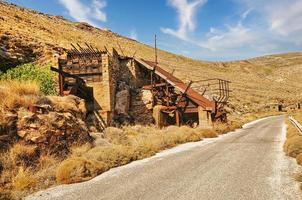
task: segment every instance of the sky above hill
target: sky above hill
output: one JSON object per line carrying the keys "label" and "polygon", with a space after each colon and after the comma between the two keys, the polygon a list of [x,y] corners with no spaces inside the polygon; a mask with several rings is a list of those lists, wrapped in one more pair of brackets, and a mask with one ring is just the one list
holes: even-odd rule
{"label": "sky above hill", "polygon": [[154,46],[154,34],[158,35],[158,44],[159,48],[178,54],[180,54],[197,59],[208,60],[232,60],[243,59],[268,54],[279,53],[293,51],[302,51],[302,0],[50,0],[46,1],[28,0],[9,0],[9,2],[46,13],[54,15],[61,15],[68,19],[75,21],[87,22],[97,27],[109,29],[120,34],[150,45]]}

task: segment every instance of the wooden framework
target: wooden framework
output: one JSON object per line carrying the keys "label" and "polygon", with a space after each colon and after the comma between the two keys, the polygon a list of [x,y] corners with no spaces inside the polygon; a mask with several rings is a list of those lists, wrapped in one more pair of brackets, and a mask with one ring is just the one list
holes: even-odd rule
{"label": "wooden framework", "polygon": [[93,100],[93,89],[87,86],[86,83],[97,82],[102,81],[102,56],[102,52],[85,43],[86,49],[77,44],[78,48],[74,47],[76,46],[72,44],[73,49],[67,51],[67,55],[63,58],[58,58],[58,68],[51,67],[52,71],[59,73],[59,92],[61,96],[72,94],[88,100]]}
{"label": "wooden framework", "polygon": [[143,86],[145,90],[146,89],[151,90],[153,98],[153,106],[160,105],[163,107],[162,112],[174,117],[175,121],[175,124],[179,126],[183,124],[191,125],[195,122],[199,122],[198,119],[200,115],[200,108],[202,108],[202,112],[206,112],[206,116],[211,120],[216,121],[216,120],[225,121],[227,120],[226,116],[226,112],[224,111],[224,107],[229,97],[229,82],[221,79],[210,79],[213,80],[217,80],[219,88],[218,87],[219,94],[211,101],[207,99],[201,94],[197,92],[191,87],[193,83],[191,80],[189,84],[184,83],[172,75],[172,73],[169,73],[163,69],[157,64],[146,60],[136,59],[138,63],[139,63],[149,69],[151,74],[150,77],[150,85]]}

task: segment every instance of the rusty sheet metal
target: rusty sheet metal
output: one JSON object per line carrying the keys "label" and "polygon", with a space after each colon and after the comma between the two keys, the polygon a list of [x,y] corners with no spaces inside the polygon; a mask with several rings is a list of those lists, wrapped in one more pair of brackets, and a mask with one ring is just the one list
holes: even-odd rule
{"label": "rusty sheet metal", "polygon": [[[174,76],[170,73],[166,71],[161,67],[153,62],[142,59],[136,59],[138,58],[134,59],[139,63],[145,67],[150,70],[154,70],[157,75],[164,79],[170,84],[182,92],[185,92],[187,85],[182,81]],[[190,99],[198,105],[205,109],[206,110],[215,110],[215,103],[209,100],[191,88],[189,88],[186,93],[188,98]]]}

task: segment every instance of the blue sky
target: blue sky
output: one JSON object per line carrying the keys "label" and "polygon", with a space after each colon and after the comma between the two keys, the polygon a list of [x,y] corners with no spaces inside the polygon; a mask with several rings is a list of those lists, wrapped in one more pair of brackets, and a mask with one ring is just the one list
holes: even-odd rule
{"label": "blue sky", "polygon": [[36,10],[54,15],[61,15],[68,19],[75,21],[84,21],[101,28],[107,28],[122,35],[134,38],[141,42],[151,45],[153,45],[154,34],[158,34],[158,46],[162,49],[197,59],[218,61],[221,60],[234,60],[248,58],[268,54],[302,50],[302,0],[50,0],[46,1],[28,0],[10,0],[9,2]]}

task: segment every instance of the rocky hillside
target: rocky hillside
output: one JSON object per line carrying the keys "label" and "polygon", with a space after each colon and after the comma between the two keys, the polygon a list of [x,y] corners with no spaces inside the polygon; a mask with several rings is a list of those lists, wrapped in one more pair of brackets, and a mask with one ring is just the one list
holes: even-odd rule
{"label": "rocky hillside", "polygon": [[[70,43],[78,43],[82,44],[86,42],[101,49],[105,46],[108,48],[114,47],[118,50],[120,54],[131,56],[136,52],[136,57],[142,57],[146,59],[153,59],[153,49],[149,46],[119,35],[110,31],[93,27],[85,23],[77,23],[71,22],[59,16],[52,16],[5,3],[0,1],[0,70],[4,70],[20,63],[36,61],[37,62],[51,62],[53,54],[62,52],[66,48],[70,48]],[[232,96],[230,100],[230,108],[236,108],[236,113],[240,113],[248,111],[257,111],[266,105],[280,101],[284,101],[287,103],[296,103],[302,96],[300,92],[302,77],[299,75],[302,71],[302,53],[292,53],[268,56],[241,61],[227,62],[211,62],[194,60],[183,56],[177,55],[164,51],[159,51],[159,60],[161,65],[165,66],[167,70],[175,69],[175,75],[185,80],[189,79],[193,80],[197,80],[209,78],[223,78],[231,81]],[[122,52],[118,45],[119,43],[122,48]]]}

